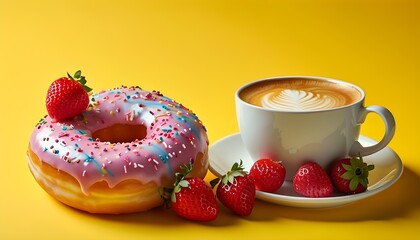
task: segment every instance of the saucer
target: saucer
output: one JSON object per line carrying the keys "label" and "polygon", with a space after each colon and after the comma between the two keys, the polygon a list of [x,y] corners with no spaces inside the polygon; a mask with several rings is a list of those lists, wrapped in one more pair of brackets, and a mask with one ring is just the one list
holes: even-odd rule
{"label": "saucer", "polygon": [[[359,200],[375,195],[391,186],[398,180],[402,173],[403,169],[403,165],[398,155],[391,148],[387,147],[378,152],[362,158],[366,163],[375,165],[375,169],[369,173],[369,185],[367,191],[358,194],[348,195],[343,195],[339,193],[334,193],[331,197],[319,198],[312,198],[302,197],[296,194],[293,188],[293,184],[289,181],[285,181],[280,189],[274,193],[269,193],[257,190],[256,197],[261,200],[281,205],[305,208],[324,208],[340,206],[352,203]],[[245,149],[239,132],[225,137],[212,144],[209,150],[209,167],[211,172],[215,175],[219,177],[223,175],[230,170],[233,163],[242,160],[245,170],[249,171],[253,163],[251,158]],[[373,145],[377,141],[364,136],[360,136],[359,141],[363,146]]]}

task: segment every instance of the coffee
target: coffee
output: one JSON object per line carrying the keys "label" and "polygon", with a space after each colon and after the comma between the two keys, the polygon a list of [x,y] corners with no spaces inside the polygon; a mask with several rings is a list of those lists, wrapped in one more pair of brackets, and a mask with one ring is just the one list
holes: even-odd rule
{"label": "coffee", "polygon": [[354,87],[347,84],[313,78],[285,78],[281,79],[275,79],[257,82],[241,90],[239,97],[244,101],[257,106],[269,109],[273,109],[291,111],[305,111],[322,110],[336,108],[351,104],[359,100],[362,96],[360,92]]}

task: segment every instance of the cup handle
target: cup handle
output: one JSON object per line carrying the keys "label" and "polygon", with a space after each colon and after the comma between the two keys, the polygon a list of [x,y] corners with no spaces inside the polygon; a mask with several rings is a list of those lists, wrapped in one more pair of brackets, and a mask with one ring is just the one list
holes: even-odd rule
{"label": "cup handle", "polygon": [[396,126],[394,117],[389,110],[384,107],[380,106],[372,105],[361,109],[359,113],[359,123],[363,123],[368,113],[373,112],[377,114],[381,117],[385,124],[385,132],[384,136],[381,141],[374,145],[370,146],[364,147],[357,141],[355,141],[350,150],[349,155],[352,156],[364,156],[372,154],[386,147],[393,137],[394,135]]}

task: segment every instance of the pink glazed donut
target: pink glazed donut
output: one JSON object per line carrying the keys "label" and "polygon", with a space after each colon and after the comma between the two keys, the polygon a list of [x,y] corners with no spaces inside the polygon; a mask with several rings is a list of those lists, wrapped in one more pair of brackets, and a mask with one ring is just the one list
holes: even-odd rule
{"label": "pink glazed donut", "polygon": [[28,152],[29,167],[34,177],[44,190],[61,202],[75,208],[92,213],[128,213],[145,211],[161,205],[163,201],[161,197],[163,187],[172,187],[175,174],[183,164],[193,163],[192,176],[204,178],[208,169],[208,139],[205,128],[195,114],[180,104],[156,91],[149,92],[137,87],[121,87],[91,95],[89,108],[78,116],[65,121],[55,122],[48,116],[41,119],[31,135]]}

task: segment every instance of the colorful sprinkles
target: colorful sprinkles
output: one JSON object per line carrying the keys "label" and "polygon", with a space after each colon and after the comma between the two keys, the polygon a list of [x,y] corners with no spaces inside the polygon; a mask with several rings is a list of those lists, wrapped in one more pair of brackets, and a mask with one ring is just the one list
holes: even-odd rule
{"label": "colorful sprinkles", "polygon": [[[69,173],[77,178],[80,183],[89,178],[89,185],[104,178],[110,183],[116,183],[128,175],[132,178],[144,179],[159,181],[157,172],[165,171],[169,175],[173,175],[173,169],[188,161],[195,158],[197,152],[206,152],[208,143],[205,127],[194,113],[180,104],[156,91],[149,92],[137,87],[124,87],[103,91],[91,96],[91,102],[88,109],[81,115],[65,122],[54,122],[47,116],[41,119],[36,125],[31,141],[31,148],[41,159]],[[147,136],[142,139],[135,139],[131,142],[117,143],[102,141],[93,137],[95,131],[109,127],[114,124],[141,125],[147,126]]]}

